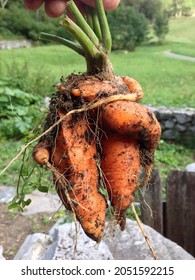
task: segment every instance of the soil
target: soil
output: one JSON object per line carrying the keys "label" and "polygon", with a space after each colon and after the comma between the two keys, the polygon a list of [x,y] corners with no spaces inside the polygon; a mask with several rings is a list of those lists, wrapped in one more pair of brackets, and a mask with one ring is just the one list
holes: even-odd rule
{"label": "soil", "polygon": [[7,212],[7,204],[0,203],[0,245],[3,246],[3,254],[4,258],[8,260],[12,260],[16,254],[18,250],[28,235],[37,232],[43,233],[47,234],[50,229],[57,220],[53,219],[52,218],[50,222],[49,219],[52,215],[52,213],[42,213],[31,215],[25,215],[25,216],[20,213]]}

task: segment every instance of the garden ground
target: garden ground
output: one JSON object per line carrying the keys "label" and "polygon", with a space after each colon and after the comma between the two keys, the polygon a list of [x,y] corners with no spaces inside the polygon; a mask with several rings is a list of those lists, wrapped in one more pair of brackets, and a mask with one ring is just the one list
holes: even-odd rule
{"label": "garden ground", "polygon": [[8,260],[12,260],[20,247],[28,235],[37,232],[39,232],[47,234],[50,229],[55,222],[55,219],[49,220],[52,214],[48,213],[40,213],[28,216],[25,216],[20,213],[14,213],[7,211],[7,204],[0,203],[0,233],[1,247],[2,245],[4,250],[3,255]]}

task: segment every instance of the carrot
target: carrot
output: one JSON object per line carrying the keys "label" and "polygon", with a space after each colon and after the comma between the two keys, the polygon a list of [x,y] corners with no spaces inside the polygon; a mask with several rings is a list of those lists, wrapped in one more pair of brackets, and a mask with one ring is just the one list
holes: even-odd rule
{"label": "carrot", "polygon": [[141,87],[139,83],[134,79],[127,76],[123,77],[116,76],[112,81],[103,81],[99,78],[91,76],[90,76],[85,79],[82,79],[78,81],[72,85],[71,94],[77,97],[81,97],[86,101],[91,102],[98,99],[106,98],[106,97],[118,94],[123,94],[123,95],[131,93],[136,93],[137,95],[136,101],[137,101],[143,98],[143,92]]}
{"label": "carrot", "polygon": [[137,81],[133,78],[131,77],[126,76],[122,77],[124,82],[127,86],[129,90],[130,93],[137,93],[137,100],[135,101],[138,101],[142,99],[144,95],[143,92],[142,88],[138,81]]}
{"label": "carrot", "polygon": [[[66,208],[69,210],[73,207],[77,218],[85,232],[92,239],[98,242],[101,240],[104,228],[106,204],[105,198],[99,193],[98,188],[99,179],[95,156],[96,156],[96,147],[93,135],[91,132],[83,114],[78,116],[71,116],[65,121],[62,124],[58,134],[52,151],[51,162],[67,180],[67,187],[69,198],[67,196],[64,189],[64,186],[60,185],[58,181],[55,182],[57,191]],[[66,112],[61,111],[58,113],[61,118]]]}
{"label": "carrot", "polygon": [[[125,220],[125,211],[131,203],[133,199],[131,194],[134,192],[138,184],[138,178],[140,166],[140,161],[145,170],[145,176],[142,182],[142,186],[146,185],[153,165],[154,157],[154,153],[160,139],[161,133],[161,128],[154,114],[147,108],[140,104],[134,102],[118,101],[103,106],[101,110],[99,110],[99,120],[100,126],[104,133],[108,138],[101,142],[103,153],[101,160],[101,166],[106,178],[105,183],[112,204],[115,209],[115,216],[122,228],[124,228]],[[80,89],[82,93],[86,93],[81,97],[89,96],[91,92],[97,97],[101,93],[103,97],[113,94],[119,93],[120,88],[118,83],[118,88],[113,86],[111,92],[110,87],[111,83],[101,81],[101,84],[98,80],[94,82],[88,78],[86,84],[83,80]],[[137,93],[137,101],[143,96],[142,88],[138,82],[132,78],[124,77],[123,80],[128,87],[129,93]],[[121,157],[120,148],[122,151],[127,143],[129,143],[129,147],[134,146],[128,151],[126,148],[126,156],[130,155],[129,159],[125,160]],[[131,174],[131,171],[135,173],[137,179],[132,187],[127,184],[129,174]],[[133,164],[129,164],[130,158],[135,158],[134,159]],[[129,198],[129,204],[124,200],[124,196]],[[132,157],[130,153],[137,155]],[[125,170],[127,170],[127,175],[125,176]],[[109,131],[111,131],[109,136],[107,136]],[[117,154],[117,144],[119,149]],[[129,192],[129,196],[124,195]],[[117,169],[120,171],[118,176]],[[135,148],[136,145],[140,147]]]}
{"label": "carrot", "polygon": [[[66,7],[76,21],[74,22],[66,15],[61,24],[74,36],[78,43],[44,33],[42,38],[60,42],[71,48],[79,54],[85,57],[87,64],[87,72],[77,75],[73,74],[65,79],[61,78],[60,83],[56,85],[57,91],[50,100],[49,112],[44,127],[45,133],[40,142],[33,151],[33,157],[40,164],[44,164],[52,171],[56,190],[66,209],[75,213],[77,219],[88,236],[98,242],[102,239],[105,224],[107,203],[105,198],[99,191],[99,186],[102,181],[101,174],[103,174],[103,187],[107,189],[109,199],[113,208],[115,218],[121,229],[124,230],[126,219],[126,211],[134,199],[134,194],[139,184],[139,174],[142,166],[145,171],[145,177],[141,183],[145,186],[148,181],[154,160],[154,156],[161,134],[161,128],[153,112],[144,106],[138,103],[144,96],[142,88],[138,81],[126,76],[120,77],[115,75],[108,56],[111,50],[111,38],[102,0],[94,0],[97,14],[93,11],[86,9],[87,13],[91,13],[85,19],[79,11],[73,0],[69,0]],[[49,127],[53,128],[47,135],[46,132]],[[91,18],[90,24],[85,20]]]}
{"label": "carrot", "polygon": [[33,148],[33,152],[32,154],[35,161],[39,164],[44,165],[49,161],[50,157],[50,149],[48,143],[46,141],[42,141]]}
{"label": "carrot", "polygon": [[137,139],[140,145],[144,148],[153,153],[157,146],[161,135],[161,128],[153,112],[144,106],[140,104],[132,102],[120,101],[116,101],[116,102],[108,104],[104,106],[101,112],[101,121],[104,125],[106,131],[107,128],[117,133]]}
{"label": "carrot", "polygon": [[[105,137],[101,141],[102,150],[101,161],[101,168],[103,172],[104,180],[106,188],[108,192],[109,198],[114,209],[114,215],[122,230],[125,228],[126,217],[125,213],[127,209],[130,205],[134,199],[134,193],[137,187],[138,182],[138,178],[140,167],[140,160],[139,145],[135,139],[129,140],[128,137],[124,137],[118,134],[109,133],[107,132]],[[123,174],[123,176],[120,175]]]}
{"label": "carrot", "polygon": [[[114,209],[114,216],[123,231],[125,226],[126,216],[126,210],[131,204],[134,198],[134,193],[138,185],[138,178],[141,165],[144,167],[146,174],[143,184],[147,182],[153,162],[154,152],[160,139],[161,129],[155,115],[148,109],[139,103],[123,101],[116,101],[105,105],[98,109],[98,115],[89,112],[88,115],[82,114],[75,116],[71,115],[66,118],[59,127],[53,143],[49,158],[51,163],[66,179],[67,185],[65,186],[58,182],[58,180],[54,175],[54,182],[56,186],[56,190],[66,209],[71,211],[74,209],[77,218],[87,235],[94,240],[100,241],[104,231],[106,205],[105,198],[98,192],[99,176],[95,157],[97,153],[97,149],[102,150],[100,165],[104,175],[104,186],[108,192],[109,198]],[[126,94],[131,93],[137,93],[137,101],[143,94],[141,87],[138,82],[131,78],[127,77],[122,79],[117,77],[114,83],[111,81],[102,81],[98,78],[88,76],[86,80],[76,80],[77,89],[74,82],[70,87],[74,102],[79,98],[86,102],[103,99],[113,95],[119,94],[122,88]],[[45,152],[45,147],[44,142],[40,146],[41,150],[37,149],[38,145],[35,150],[34,157],[38,163],[45,163],[41,153]],[[97,144],[95,141],[96,134],[94,126],[95,122],[99,127],[102,132]],[[57,87],[60,96],[66,91],[66,83]],[[66,115],[66,111],[61,108],[58,112],[58,118],[62,118]],[[68,189],[68,197],[66,192]]]}
{"label": "carrot", "polygon": [[[54,183],[56,187],[56,190],[62,202],[67,210],[75,212],[77,218],[86,234],[95,241],[99,242],[101,239],[103,234],[105,219],[106,202],[104,197],[99,193],[98,188],[99,179],[95,156],[96,156],[96,146],[94,138],[89,126],[84,116],[80,115],[75,117],[73,116],[68,117],[66,121],[62,123],[54,143],[52,150],[48,150],[48,143],[44,140],[34,147],[33,152],[34,160],[38,163],[44,165],[49,161],[65,179],[67,183],[65,186],[60,183],[59,176],[54,175]],[[60,119],[67,113],[62,110],[57,113]]]}
{"label": "carrot", "polygon": [[130,138],[136,139],[140,147],[140,153],[141,163],[145,170],[145,174],[143,178],[142,184],[143,188],[148,182],[154,161],[154,154],[159,142],[161,135],[161,129],[160,125],[153,112],[147,108],[140,104],[132,102],[118,101],[113,104],[109,104],[105,105],[102,111],[101,116],[101,121],[104,125],[105,130],[109,129],[114,132],[124,136],[128,136]]}

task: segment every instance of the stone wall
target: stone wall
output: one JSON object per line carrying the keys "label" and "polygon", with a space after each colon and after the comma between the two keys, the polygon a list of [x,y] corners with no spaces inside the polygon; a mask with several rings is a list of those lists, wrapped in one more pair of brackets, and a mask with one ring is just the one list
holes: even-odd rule
{"label": "stone wall", "polygon": [[24,40],[1,40],[0,43],[0,49],[9,49],[20,48],[24,48],[31,47],[32,46],[31,42]]}
{"label": "stone wall", "polygon": [[167,140],[177,140],[175,139],[186,137],[195,138],[195,108],[176,108],[158,107],[154,107],[148,106],[155,114],[162,127],[162,139]]}

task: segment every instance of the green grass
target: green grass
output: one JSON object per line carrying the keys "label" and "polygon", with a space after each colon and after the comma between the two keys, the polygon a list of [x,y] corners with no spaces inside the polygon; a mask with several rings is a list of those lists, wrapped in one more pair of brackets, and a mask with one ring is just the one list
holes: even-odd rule
{"label": "green grass", "polygon": [[156,151],[155,154],[155,167],[159,169],[160,171],[162,181],[165,187],[165,185],[167,176],[169,172],[173,169],[183,169],[189,164],[195,161],[195,151],[192,147],[192,145],[184,146],[180,144],[171,143],[167,143],[163,140],[160,140],[159,146]]}
{"label": "green grass", "polygon": [[136,52],[127,54],[121,53],[119,58],[119,53],[113,53],[112,59],[115,71],[120,75],[128,75],[138,79],[143,88],[145,95],[142,103],[158,106],[179,107],[183,107],[187,106],[191,107],[195,107],[194,82],[194,70],[195,64],[192,62],[173,59],[164,56],[164,51],[173,47],[173,43],[162,47],[152,46],[138,48]]}
{"label": "green grass", "polygon": [[[164,56],[164,51],[177,47],[177,43],[170,43],[164,46],[145,46],[137,48],[136,52],[131,53],[119,52],[112,52],[111,59],[115,72],[119,75],[129,75],[140,81],[144,91],[145,95],[143,102],[144,104],[148,104],[161,106],[184,107],[188,106],[195,107],[194,82],[194,70],[195,64],[194,62],[172,59]],[[3,73],[6,73],[6,64],[10,66],[13,62],[18,65],[22,65],[26,62],[28,62],[29,71],[35,72],[47,75],[52,75],[51,85],[59,81],[59,80],[62,75],[65,77],[71,73],[85,71],[85,62],[83,58],[62,46],[48,46],[46,47],[39,47],[27,49],[20,49],[0,51],[1,65]],[[51,96],[51,92],[45,92],[43,87],[43,96],[47,95]]]}
{"label": "green grass", "polygon": [[[50,172],[46,171],[44,167],[37,165],[33,160],[31,155],[32,151],[33,144],[27,149],[25,154],[25,158],[23,160],[23,154],[18,157],[19,152],[21,151],[24,146],[24,141],[10,141],[2,140],[0,143],[0,155],[1,153],[0,162],[0,172],[5,168],[8,168],[3,172],[0,176],[0,185],[14,186],[15,188],[19,182],[19,178],[20,176],[19,192],[24,186],[25,193],[31,193],[35,188],[40,190],[47,187],[51,191],[53,191],[54,187],[52,183],[52,177]],[[16,158],[9,167],[7,167],[10,163],[13,158]],[[23,164],[23,170],[21,168]]]}
{"label": "green grass", "polygon": [[171,49],[172,52],[179,54],[195,57],[195,34],[194,30],[195,22],[195,17],[181,17],[183,18],[179,18],[171,19],[169,25],[169,32],[167,36],[167,40],[173,42],[178,43],[174,45],[173,45]]}
{"label": "green grass", "polygon": [[190,44],[186,43],[187,44],[178,44],[172,47],[171,51],[174,53],[183,55],[190,56],[195,58],[195,46],[194,44]]}
{"label": "green grass", "polygon": [[[84,59],[80,56],[76,54],[72,51],[63,46],[55,45],[57,46],[47,46],[37,47],[22,49],[18,49],[6,50],[0,51],[0,60],[2,65],[2,69],[4,73],[6,73],[7,65],[11,66],[14,62],[18,65],[24,65],[26,62],[30,71],[39,73],[40,72],[46,75],[50,74],[54,74],[57,82],[62,75],[66,76],[75,71],[85,71],[85,66]],[[56,81],[54,79],[51,84]]]}
{"label": "green grass", "polygon": [[174,42],[187,43],[191,43],[195,45],[195,34],[194,30],[195,22],[195,17],[182,17],[180,18],[175,18],[170,20],[169,27],[169,33],[167,37],[167,40]]}
{"label": "green grass", "polygon": [[[0,171],[4,169],[9,163],[14,156],[15,155],[17,154],[18,149],[21,145],[21,143],[17,141],[1,141],[0,144],[0,153],[1,155],[0,160],[0,164],[1,166]],[[16,186],[18,178],[20,166],[21,163],[19,161],[15,161],[17,162],[14,162],[10,169],[2,174],[0,177],[0,184],[5,185],[12,186]]]}

